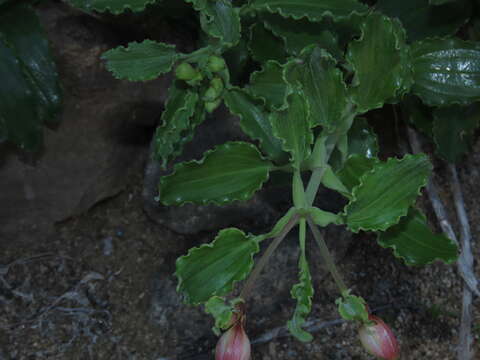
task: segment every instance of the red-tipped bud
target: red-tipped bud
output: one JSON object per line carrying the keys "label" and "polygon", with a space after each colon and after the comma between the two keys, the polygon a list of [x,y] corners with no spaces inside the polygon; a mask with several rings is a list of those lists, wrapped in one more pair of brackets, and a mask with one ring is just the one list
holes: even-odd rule
{"label": "red-tipped bud", "polygon": [[245,332],[241,321],[237,321],[231,328],[222,335],[217,344],[216,349],[215,356],[215,360],[250,360],[251,351],[251,347],[250,342]]}
{"label": "red-tipped bud", "polygon": [[363,325],[359,331],[359,337],[364,348],[371,354],[381,359],[392,360],[398,359],[399,355],[399,345],[391,329],[378,317],[370,314],[368,319],[374,324],[368,325]]}

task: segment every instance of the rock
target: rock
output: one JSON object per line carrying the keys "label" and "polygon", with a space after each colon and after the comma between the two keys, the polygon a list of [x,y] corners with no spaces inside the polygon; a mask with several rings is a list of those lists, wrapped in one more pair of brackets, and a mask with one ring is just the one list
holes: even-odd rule
{"label": "rock", "polygon": [[170,79],[166,77],[144,83],[135,83],[113,79],[100,59],[101,54],[111,48],[117,46],[123,41],[114,29],[94,18],[79,13],[70,7],[49,2],[44,4],[37,11],[51,45],[64,91],[64,104],[57,129],[45,128],[45,142],[44,151],[31,161],[24,162],[17,151],[0,151],[0,224],[0,247],[24,241],[43,241],[51,232],[55,223],[84,212],[100,200],[113,196],[122,190],[131,171],[140,171],[152,133],[162,109]]}

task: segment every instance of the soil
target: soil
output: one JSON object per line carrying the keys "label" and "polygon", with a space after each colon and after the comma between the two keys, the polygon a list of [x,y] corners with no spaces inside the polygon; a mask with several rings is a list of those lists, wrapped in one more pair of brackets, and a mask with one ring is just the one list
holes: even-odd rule
{"label": "soil", "polygon": [[[128,176],[124,190],[119,194],[97,204],[86,212],[56,224],[53,232],[46,238],[39,236],[37,242],[8,243],[0,238],[0,360],[54,359],[213,360],[213,350],[218,339],[211,330],[213,320],[199,308],[184,305],[180,296],[176,293],[175,260],[190,248],[212,240],[219,229],[187,235],[178,234],[152,220],[144,211],[143,187],[144,179],[140,170]],[[418,268],[407,267],[388,250],[377,246],[374,235],[362,233],[352,236],[339,226],[325,229],[325,236],[353,293],[363,296],[371,308],[392,327],[401,345],[401,359],[455,359],[461,311],[462,282],[455,267],[438,263]],[[256,286],[254,293],[247,305],[247,332],[253,344],[253,359],[271,360],[310,359],[371,359],[359,345],[355,324],[340,322],[334,301],[339,295],[331,277],[326,274],[317,249],[309,243],[309,255],[315,290],[313,309],[307,321],[315,339],[309,343],[301,343],[287,334],[283,328],[293,312],[295,303],[290,294],[290,287],[296,283],[298,250],[293,232],[277,250]],[[475,244],[480,228],[479,198],[480,141],[476,141],[473,152],[458,166],[472,226],[474,258],[480,256],[480,247]],[[436,164],[436,178],[449,209],[454,209],[443,164]],[[246,220],[234,225],[246,231],[257,232],[269,230]],[[477,301],[474,308],[475,340],[479,335],[479,311]],[[435,225],[431,209],[425,197],[418,201]],[[138,156],[134,168],[141,169],[145,167],[145,156]],[[480,349],[476,340],[474,347],[478,354]]]}
{"label": "soil", "polygon": [[[195,235],[178,235],[152,222],[142,210],[142,176],[138,174],[129,179],[127,189],[116,197],[105,201],[84,214],[57,225],[55,233],[48,241],[24,247],[7,247],[1,254],[1,276],[0,359],[210,359],[217,339],[210,329],[212,322],[200,309],[184,305],[175,291],[174,260],[190,247],[211,240],[215,233],[206,232]],[[342,257],[337,256],[341,269],[354,293],[364,296],[370,305],[394,330],[401,344],[402,359],[455,359],[461,304],[461,282],[455,267],[438,263],[420,268],[407,267],[388,250],[377,246],[373,237],[365,233],[351,237],[341,229],[327,239],[330,243],[343,241],[348,245]],[[314,332],[314,341],[304,344],[288,336],[253,345],[253,359],[369,359],[358,343],[355,325],[345,323],[323,324],[338,318],[334,303],[338,294],[331,278],[325,275],[315,247],[311,247],[310,253],[316,293],[310,321],[319,328]],[[270,330],[283,326],[292,313],[294,304],[288,290],[296,280],[296,240],[292,236],[279,248],[259,282],[248,308],[247,332],[252,340],[259,339]],[[478,233],[478,214],[474,205],[480,195],[475,186],[478,173],[480,142],[477,142],[473,155],[463,164],[461,173],[474,235]],[[476,259],[479,254],[478,247],[474,246]],[[442,180],[442,168],[437,179]]]}

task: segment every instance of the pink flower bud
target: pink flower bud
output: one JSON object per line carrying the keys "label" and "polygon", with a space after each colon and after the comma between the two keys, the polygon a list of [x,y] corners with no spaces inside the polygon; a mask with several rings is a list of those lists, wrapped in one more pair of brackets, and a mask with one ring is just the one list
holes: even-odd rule
{"label": "pink flower bud", "polygon": [[371,354],[381,359],[392,360],[398,359],[399,355],[399,345],[391,329],[378,317],[370,314],[368,319],[374,323],[374,324],[362,326],[359,331],[359,337],[364,348]]}
{"label": "pink flower bud", "polygon": [[250,342],[244,330],[243,325],[241,320],[239,320],[227,331],[222,335],[217,344],[216,349],[215,356],[215,360],[250,360],[251,348]]}

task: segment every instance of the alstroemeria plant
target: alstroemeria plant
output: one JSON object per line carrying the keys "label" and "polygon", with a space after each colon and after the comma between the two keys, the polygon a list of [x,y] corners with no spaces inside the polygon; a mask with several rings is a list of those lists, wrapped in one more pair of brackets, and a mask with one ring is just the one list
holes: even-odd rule
{"label": "alstroemeria plant", "polygon": [[[474,102],[480,100],[480,44],[452,36],[470,15],[468,6],[456,5],[455,21],[451,21],[452,7],[445,0],[439,5],[428,0],[379,0],[374,9],[357,0],[260,0],[239,1],[184,0],[197,13],[202,34],[198,49],[190,53],[179,53],[173,45],[147,40],[112,49],[103,55],[106,65],[117,78],[145,82],[173,69],[176,77],[169,90],[169,97],[154,139],[154,155],[165,168],[181,153],[184,145],[192,139],[196,128],[221,104],[239,118],[241,128],[252,142],[228,142],[207,151],[201,159],[176,164],[172,173],[160,179],[159,200],[165,206],[180,206],[188,203],[221,205],[248,200],[268,182],[271,173],[286,172],[292,179],[292,208],[265,234],[250,234],[234,227],[221,230],[212,242],[192,249],[176,263],[178,289],[187,304],[202,305],[215,317],[215,331],[227,330],[219,345],[221,353],[233,343],[228,339],[244,338],[243,325],[231,326],[238,303],[246,304],[255,280],[271,255],[289,232],[298,230],[298,283],[293,286],[291,293],[297,304],[287,325],[292,335],[301,341],[311,341],[313,336],[302,327],[311,310],[314,292],[306,248],[308,229],[317,244],[339,290],[338,310],[345,319],[362,323],[361,338],[368,350],[387,359],[398,353],[394,345],[385,345],[392,335],[381,321],[368,315],[363,297],[351,294],[331,256],[319,229],[333,223],[355,233],[362,231],[376,234],[378,245],[388,248],[408,265],[424,265],[440,260],[450,264],[457,260],[457,247],[448,237],[431,231],[421,210],[415,206],[415,201],[432,172],[432,165],[425,154],[379,158],[377,136],[367,123],[371,111],[395,103],[395,113],[435,139],[438,153],[449,160],[458,158],[466,149],[466,145],[478,123]],[[315,202],[320,185],[340,193],[349,203],[336,214],[317,207]],[[404,16],[417,6],[423,8],[414,22],[407,22]],[[110,0],[110,5],[95,9],[120,12],[119,0]],[[234,283],[246,280],[240,293],[233,293]],[[436,13],[436,25],[429,26],[429,10]],[[419,113],[433,114],[433,120],[424,122]],[[135,1],[135,11],[152,1]],[[257,255],[263,242],[270,243],[264,254]],[[385,123],[394,123],[393,115],[384,117]],[[442,105],[442,110],[431,109]]]}

